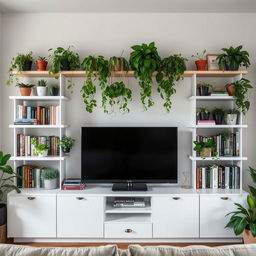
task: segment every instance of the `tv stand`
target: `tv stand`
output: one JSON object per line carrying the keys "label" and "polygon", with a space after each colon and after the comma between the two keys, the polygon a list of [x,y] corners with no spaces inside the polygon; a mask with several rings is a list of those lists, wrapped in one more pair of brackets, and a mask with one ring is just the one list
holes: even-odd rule
{"label": "tv stand", "polygon": [[129,182],[125,182],[123,183],[114,183],[112,187],[112,191],[147,191],[148,189],[147,190],[147,185],[144,183],[137,183]]}

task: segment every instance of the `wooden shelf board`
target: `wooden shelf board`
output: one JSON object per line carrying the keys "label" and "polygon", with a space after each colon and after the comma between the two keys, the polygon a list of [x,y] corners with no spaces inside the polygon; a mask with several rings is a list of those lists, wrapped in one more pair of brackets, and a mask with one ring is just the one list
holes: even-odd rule
{"label": "wooden shelf board", "polygon": [[49,156],[45,157],[31,156],[24,156],[20,157],[16,156],[18,157],[11,157],[10,160],[21,161],[57,161],[64,160],[68,157],[64,156],[60,157],[61,156]]}
{"label": "wooden shelf board", "polygon": [[204,158],[200,157],[196,157],[190,156],[190,158],[189,156],[190,160],[195,161],[238,161],[247,160],[247,157],[208,157]]}
{"label": "wooden shelf board", "polygon": [[66,128],[69,126],[67,125],[9,125],[9,128]]}
{"label": "wooden shelf board", "polygon": [[52,101],[57,100],[55,101],[60,100],[68,100],[68,98],[64,96],[9,96],[9,99],[18,100],[41,100],[45,101],[49,100]]}

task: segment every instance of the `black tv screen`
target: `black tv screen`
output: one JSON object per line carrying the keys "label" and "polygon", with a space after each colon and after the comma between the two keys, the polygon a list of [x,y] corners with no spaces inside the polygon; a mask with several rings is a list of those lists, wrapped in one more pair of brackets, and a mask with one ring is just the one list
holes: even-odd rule
{"label": "black tv screen", "polygon": [[177,183],[177,127],[82,127],[81,154],[81,178],[86,183],[110,183],[125,182],[129,181],[134,182],[163,183]]}

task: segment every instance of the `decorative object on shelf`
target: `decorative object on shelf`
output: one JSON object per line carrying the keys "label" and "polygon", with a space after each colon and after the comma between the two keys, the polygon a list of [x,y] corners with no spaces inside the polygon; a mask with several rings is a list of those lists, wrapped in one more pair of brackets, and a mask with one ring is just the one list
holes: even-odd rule
{"label": "decorative object on shelf", "polygon": [[229,96],[234,96],[235,92],[235,90],[234,85],[229,83],[230,84],[226,84],[225,87],[227,92]]}
{"label": "decorative object on shelf", "polygon": [[202,158],[209,157],[215,157],[217,154],[215,145],[212,138],[209,138],[206,142],[202,141],[194,141],[195,147],[193,149],[194,151],[198,151],[200,153],[200,157],[204,157]]}
{"label": "decorative object on shelf", "polygon": [[50,92],[51,96],[58,96],[59,94],[59,85],[57,84],[52,84],[50,87]]}
{"label": "decorative object on shelf", "polygon": [[[239,235],[243,233],[243,237],[244,241],[245,244],[254,243],[256,243],[256,188],[252,186],[249,186],[250,193],[251,194],[247,196],[247,209],[240,204],[239,203],[235,203],[233,204],[237,207],[237,211],[233,211],[226,215],[227,216],[231,215],[230,219],[226,226],[226,228],[233,228],[235,235]],[[256,183],[256,170],[250,167],[249,166],[249,171],[253,182]]]}
{"label": "decorative object on shelf", "polygon": [[[104,113],[113,113],[114,111],[114,105],[119,105],[119,110],[124,113],[126,113],[130,111],[128,107],[128,101],[131,101],[132,97],[132,92],[129,88],[125,88],[125,84],[121,81],[122,82],[118,82],[112,83],[113,84],[107,86],[102,93],[102,106],[104,110]],[[108,103],[111,109],[109,110],[107,106],[107,102]]]}
{"label": "decorative object on shelf", "polygon": [[215,108],[212,112],[213,118],[215,121],[217,125],[221,125],[223,123],[223,119],[225,112],[223,109],[219,108]]}
{"label": "decorative object on shelf", "polygon": [[37,95],[40,96],[46,96],[47,94],[47,89],[48,91],[46,80],[42,80],[44,79],[38,81],[37,90]]}
{"label": "decorative object on shelf", "polygon": [[36,138],[32,138],[31,140],[31,144],[35,147],[35,154],[39,156],[40,157],[46,157],[48,154],[49,146],[45,144],[41,144],[37,142]]}
{"label": "decorative object on shelf", "polygon": [[46,58],[47,57],[42,57],[38,56],[40,57],[35,61],[37,62],[35,62],[37,67],[37,71],[46,71],[48,62]]}
{"label": "decorative object on shelf", "polygon": [[205,71],[206,69],[207,64],[206,55],[206,49],[200,54],[201,53],[196,53],[196,55],[194,55],[190,56],[198,60],[195,61],[195,62],[197,69],[197,70],[201,71]]}
{"label": "decorative object on shelf", "polygon": [[186,189],[191,189],[192,187],[190,184],[190,172],[189,172],[183,171],[185,172],[182,172],[183,177],[183,181],[181,187],[181,188]]}
{"label": "decorative object on shelf", "polygon": [[239,112],[238,110],[234,109],[229,109],[225,111],[225,120],[227,125],[236,125],[237,123]]}
{"label": "decorative object on shelf", "polygon": [[120,56],[120,57],[113,56],[109,58],[108,62],[110,71],[129,71],[129,63],[125,58]]}
{"label": "decorative object on shelf", "polygon": [[205,82],[201,82],[197,84],[198,91],[200,96],[209,96],[210,92],[210,88],[211,89],[214,87],[209,83]]}
{"label": "decorative object on shelf", "polygon": [[220,70],[219,65],[217,60],[217,56],[218,58],[219,54],[207,54],[207,63],[208,71],[216,71]]}
{"label": "decorative object on shelf", "polygon": [[241,50],[243,46],[241,44],[240,46],[227,48],[222,48],[222,51],[225,53],[220,54],[217,58],[218,63],[221,70],[229,70],[234,71],[238,70],[241,65],[246,67],[247,69],[250,65],[249,54],[247,51],[241,51]]}
{"label": "decorative object on shelf", "polygon": [[209,120],[210,116],[210,113],[208,108],[206,107],[200,107],[198,111],[197,110],[197,115],[199,118],[199,120]]}
{"label": "decorative object on shelf", "polygon": [[241,112],[245,115],[247,111],[248,111],[250,107],[250,103],[247,96],[248,90],[253,87],[248,79],[242,78],[241,79],[235,82],[228,85],[228,89],[229,88],[233,86],[235,100],[237,108],[241,110]]}
{"label": "decorative object on shelf", "polygon": [[52,189],[56,189],[58,187],[58,183],[59,171],[57,169],[49,168],[45,168],[42,172],[42,177],[44,181],[44,188],[47,189],[51,190]]}
{"label": "decorative object on shelf", "polygon": [[64,136],[63,136],[59,142],[59,145],[62,149],[63,153],[67,154],[71,151],[70,150],[74,145],[75,140],[70,137]]}
{"label": "decorative object on shelf", "polygon": [[153,73],[159,69],[161,62],[161,60],[154,42],[152,42],[149,44],[135,45],[131,47],[133,51],[131,52],[130,57],[130,64],[133,71],[134,69],[134,74],[135,78],[139,78],[139,85],[141,89],[140,95],[141,101],[146,111],[150,107],[152,107],[154,103],[152,97],[152,77]]}
{"label": "decorative object on shelf", "polygon": [[186,69],[185,61],[187,61],[187,59],[183,57],[179,54],[180,55],[173,55],[163,59],[161,61],[160,67],[158,72],[156,76],[156,79],[158,83],[158,87],[157,89],[160,94],[161,98],[166,102],[163,105],[165,108],[167,112],[169,112],[172,106],[171,97],[176,91],[177,90],[173,87],[175,86],[175,82],[177,82],[182,79],[183,79],[182,75]]}
{"label": "decorative object on shelf", "polygon": [[49,69],[49,73],[54,74],[54,75],[59,73],[60,70],[77,70],[80,68],[80,64],[79,55],[75,52],[71,50],[71,46],[70,46],[66,49],[65,49],[62,47],[57,47],[54,51],[51,47],[48,51],[53,52],[49,57],[51,65],[51,68]]}
{"label": "decorative object on shelf", "polygon": [[[33,54],[31,50],[28,54],[19,54],[15,57],[12,58],[10,68],[9,66],[8,73],[8,79],[6,82],[7,85],[11,85],[14,82],[14,78],[12,72],[15,70],[19,71],[17,72],[23,71],[27,71],[31,70],[33,58],[32,54]],[[17,76],[15,80],[17,84],[18,83],[18,79]]]}
{"label": "decorative object on shelf", "polygon": [[18,86],[20,88],[20,92],[21,96],[30,96],[30,95],[32,91],[32,89],[34,86],[33,84],[17,83],[16,86]]}

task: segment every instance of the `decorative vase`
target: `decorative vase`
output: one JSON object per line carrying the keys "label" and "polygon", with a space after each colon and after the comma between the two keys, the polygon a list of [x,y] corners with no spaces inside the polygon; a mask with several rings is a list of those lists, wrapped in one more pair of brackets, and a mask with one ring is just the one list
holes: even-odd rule
{"label": "decorative vase", "polygon": [[46,151],[43,151],[39,153],[38,154],[39,157],[46,157],[48,154],[48,150],[44,150]]}
{"label": "decorative vase", "polygon": [[37,86],[37,95],[40,96],[46,96],[47,94],[47,87],[39,86]]}
{"label": "decorative vase", "polygon": [[221,125],[223,121],[223,115],[217,114],[213,114],[213,118],[215,121],[217,125]]}
{"label": "decorative vase", "polygon": [[70,152],[70,148],[63,148],[62,146],[62,150],[64,154],[69,154]]}
{"label": "decorative vase", "polygon": [[66,71],[70,70],[70,62],[68,60],[64,59],[65,60],[61,60],[60,63],[60,68],[62,71]]}
{"label": "decorative vase", "polygon": [[199,115],[200,120],[209,120],[210,114],[211,113],[200,112]]}
{"label": "decorative vase", "polygon": [[205,148],[201,151],[200,152],[200,157],[211,157],[212,150],[210,149],[212,148]]}
{"label": "decorative vase", "polygon": [[50,87],[50,92],[52,96],[58,96],[59,94],[59,88],[52,87],[51,89]]}
{"label": "decorative vase", "polygon": [[24,71],[30,71],[32,66],[32,61],[30,60],[25,60],[23,64],[22,69]]}
{"label": "decorative vase", "polygon": [[43,60],[36,60],[37,71],[46,71],[47,66],[48,62]]}
{"label": "decorative vase", "polygon": [[209,87],[205,86],[200,86],[198,87],[199,95],[202,96],[208,96],[209,94]]}
{"label": "decorative vase", "polygon": [[52,189],[56,189],[57,187],[57,183],[58,179],[56,178],[54,179],[52,179],[48,180],[44,179],[44,188],[47,189],[51,190]]}
{"label": "decorative vase", "polygon": [[226,90],[229,96],[234,96],[235,92],[235,87],[232,85],[227,85],[226,88]]}
{"label": "decorative vase", "polygon": [[20,92],[21,96],[30,96],[32,89],[33,88],[21,87],[20,88]]}
{"label": "decorative vase", "polygon": [[243,233],[243,236],[244,244],[250,244],[254,243],[255,245],[256,241],[256,237],[252,237],[254,236],[252,235],[250,230],[245,229]]}
{"label": "decorative vase", "polygon": [[195,61],[195,62],[197,69],[197,70],[201,71],[205,71],[206,70],[207,60],[199,60]]}
{"label": "decorative vase", "polygon": [[6,224],[7,220],[7,208],[6,204],[2,203],[0,203],[0,226],[1,226],[5,224]]}
{"label": "decorative vase", "polygon": [[226,117],[226,124],[229,125],[236,125],[237,124],[237,120],[238,116],[237,114],[227,114]]}

